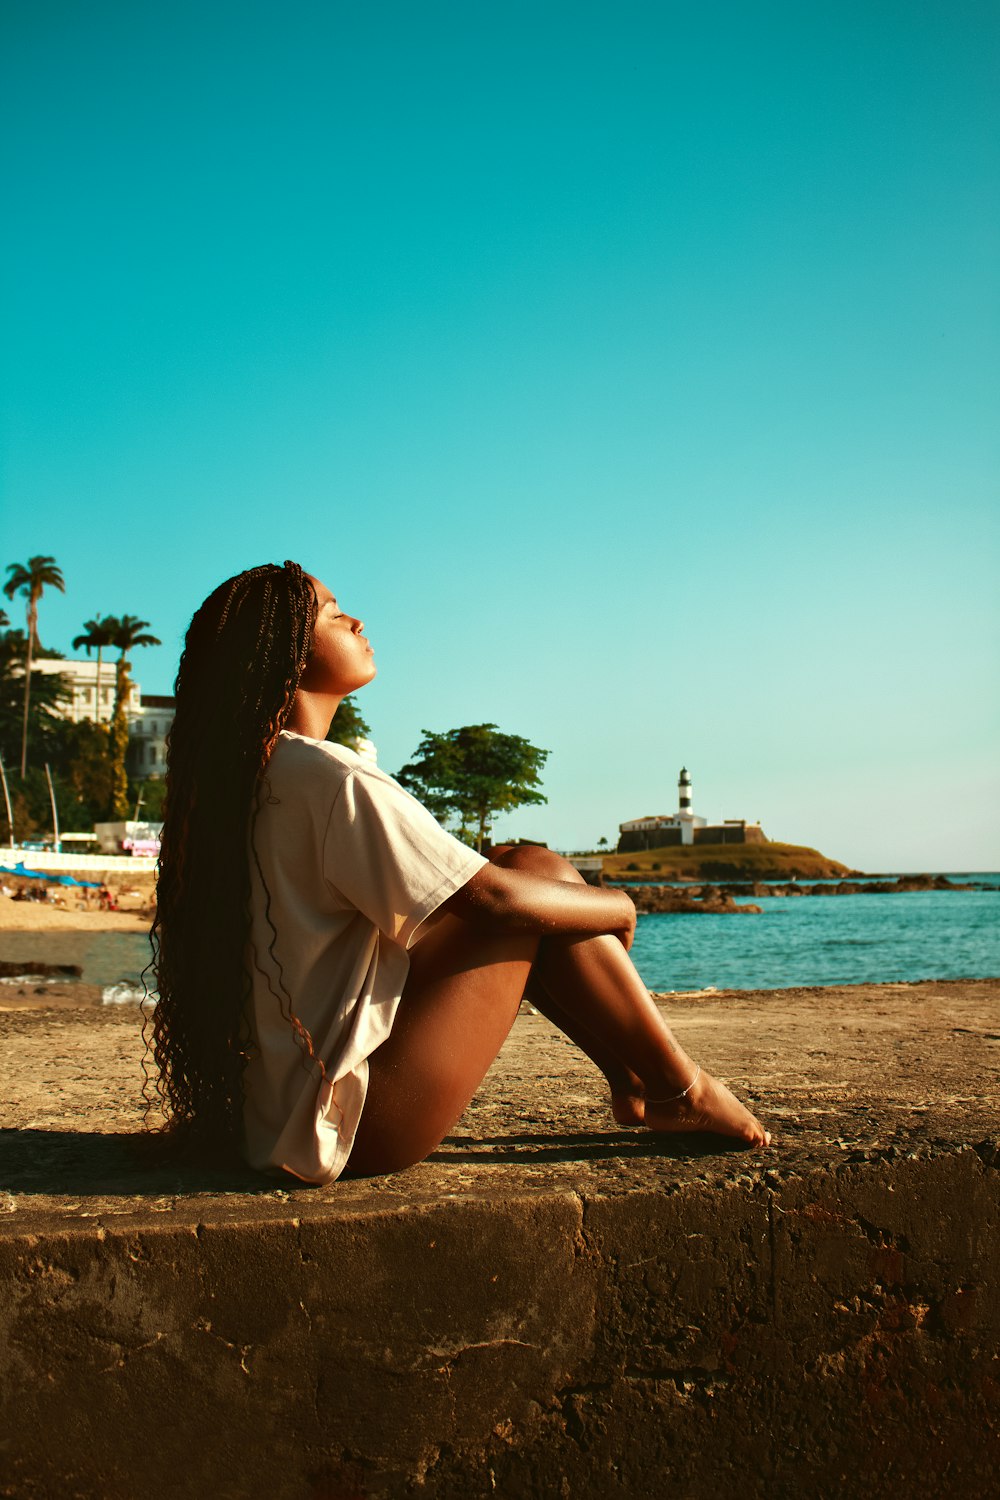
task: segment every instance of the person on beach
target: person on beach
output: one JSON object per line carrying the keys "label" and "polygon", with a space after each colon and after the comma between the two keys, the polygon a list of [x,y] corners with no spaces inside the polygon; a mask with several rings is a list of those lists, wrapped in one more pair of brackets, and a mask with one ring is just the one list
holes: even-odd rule
{"label": "person on beach", "polygon": [[290,562],[254,568],[225,582],[199,607],[188,631],[177,677],[153,943],[157,1002],[148,1024],[160,1104],[171,1128],[208,1147],[237,1147],[257,1170],[282,1170],[310,1183],[400,1170],[427,1157],[455,1125],[502,1045],[524,994],[591,1058],[607,1079],[615,1121],[662,1132],[711,1131],[753,1148],[769,1144],[768,1132],[725,1086],[687,1057],[628,958],[637,914],[623,890],[589,888],[568,861],[538,846],[502,846],[484,857],[459,842],[392,778],[325,736],[342,699],[369,683],[377,671],[362,621],[345,611],[326,585]]}

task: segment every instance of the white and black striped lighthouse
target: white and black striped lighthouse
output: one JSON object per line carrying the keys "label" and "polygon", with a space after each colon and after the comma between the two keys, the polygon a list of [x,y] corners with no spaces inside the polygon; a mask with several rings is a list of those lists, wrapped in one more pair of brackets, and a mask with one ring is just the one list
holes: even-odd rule
{"label": "white and black striped lighthouse", "polygon": [[681,768],[678,782],[679,796],[679,813],[692,813],[692,785],[690,775],[686,768]]}

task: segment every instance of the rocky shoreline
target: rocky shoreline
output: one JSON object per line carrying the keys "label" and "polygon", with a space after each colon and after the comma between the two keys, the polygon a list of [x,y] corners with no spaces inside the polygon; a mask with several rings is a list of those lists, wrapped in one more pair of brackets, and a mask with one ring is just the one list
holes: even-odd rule
{"label": "rocky shoreline", "polygon": [[763,908],[756,903],[734,899],[750,896],[757,898],[885,894],[940,890],[969,891],[987,889],[982,882],[955,882],[942,875],[906,875],[892,880],[864,881],[847,879],[834,883],[785,882],[765,883],[758,881],[728,882],[724,884],[685,885],[683,889],[634,877],[623,877],[621,883],[628,882],[628,893],[641,914],[661,913],[760,914]]}
{"label": "rocky shoreline", "polygon": [[688,913],[693,914],[761,914],[761,906],[748,902],[736,903],[732,894],[711,886],[707,886],[684,890],[663,886],[644,885],[630,888],[628,893],[640,914]]}

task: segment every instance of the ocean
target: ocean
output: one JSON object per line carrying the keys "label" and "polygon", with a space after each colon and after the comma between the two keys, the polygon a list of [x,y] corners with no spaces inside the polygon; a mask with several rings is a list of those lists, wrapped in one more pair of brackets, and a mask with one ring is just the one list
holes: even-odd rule
{"label": "ocean", "polygon": [[1000,874],[953,874],[949,878],[988,887],[971,891],[927,891],[817,897],[736,897],[762,906],[761,915],[655,914],[639,916],[632,956],[648,988],[659,991],[737,988],[780,988],[1000,976]]}
{"label": "ocean", "polygon": [[[1000,874],[951,875],[952,880],[973,882],[985,888],[969,891],[929,891],[820,897],[753,897],[763,909],[760,915],[670,914],[639,915],[632,956],[648,988],[658,991],[776,988],[1000,976]],[[107,1004],[134,1000],[140,972],[149,959],[149,941],[142,935],[114,933],[4,933],[0,933],[0,959],[81,964],[83,982],[101,987]]]}

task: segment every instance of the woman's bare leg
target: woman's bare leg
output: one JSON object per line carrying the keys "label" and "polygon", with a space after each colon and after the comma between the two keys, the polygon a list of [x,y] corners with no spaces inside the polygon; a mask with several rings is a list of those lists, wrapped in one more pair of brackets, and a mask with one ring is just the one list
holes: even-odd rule
{"label": "woman's bare leg", "polygon": [[[769,1144],[769,1136],[757,1120],[722,1083],[696,1066],[679,1045],[617,937],[550,937],[540,945],[533,976],[554,1003],[551,1018],[562,1027],[561,1015],[573,1017],[572,1035],[608,1077],[616,1119],[629,1124],[640,1113],[647,1128],[664,1131],[713,1131],[757,1145]],[[553,879],[581,879],[572,866],[560,856],[535,846],[517,846],[498,852],[498,862]]]}
{"label": "woman's bare leg", "polygon": [[[644,1089],[639,1076],[596,1038],[570,1006],[562,1005],[557,994],[550,993],[536,965],[530,978],[525,998],[550,1020],[594,1062],[606,1079],[611,1095],[613,1116],[622,1125],[641,1125],[644,1120]],[[566,860],[534,845],[501,846],[493,850],[490,857],[496,863],[515,868],[527,868],[548,878],[583,884],[583,876]]]}
{"label": "woman's bare leg", "polygon": [[566,1037],[577,1045],[595,1064],[604,1076],[609,1088],[614,1118],[620,1124],[628,1126],[642,1125],[644,1118],[644,1088],[638,1075],[607,1051],[573,1013],[559,1005],[543,984],[537,972],[533,970],[524,998],[559,1029]]}
{"label": "woman's bare leg", "polygon": [[[608,1079],[621,1123],[638,1123],[640,1109],[649,1128],[665,1131],[708,1130],[760,1146],[769,1140],[762,1127],[722,1084],[703,1071],[688,1092],[697,1067],[678,1045],[617,937],[564,938],[488,930],[445,914],[412,950],[410,974],[391,1034],[369,1059],[369,1093],[350,1160],[351,1172],[389,1173],[421,1160],[439,1144],[469,1103],[510,1029],[531,975],[550,1001],[542,1009],[588,1053]],[[497,862],[557,879],[579,878],[567,863],[544,849],[523,846],[497,852]]]}
{"label": "woman's bare leg", "polygon": [[495,1058],[514,1021],[540,941],[535,934],[487,932],[456,917],[443,915],[410,952],[411,967],[390,1036],[369,1058],[369,1092],[349,1162],[349,1171],[367,1174],[394,1172],[423,1159],[438,1146],[463,1112]]}

